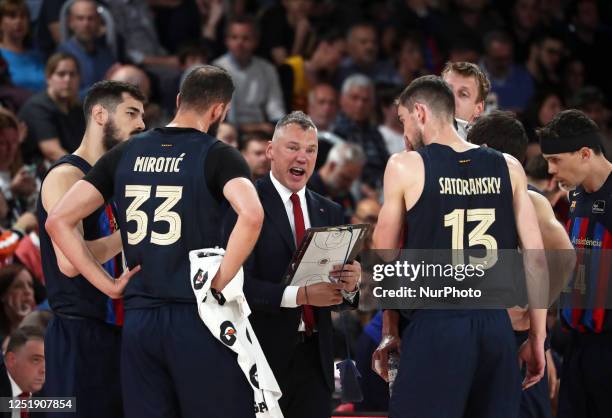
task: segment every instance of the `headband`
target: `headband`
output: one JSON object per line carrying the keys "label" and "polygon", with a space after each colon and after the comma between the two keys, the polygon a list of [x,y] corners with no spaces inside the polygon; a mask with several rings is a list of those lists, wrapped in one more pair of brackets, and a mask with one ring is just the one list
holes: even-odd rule
{"label": "headband", "polygon": [[569,136],[554,138],[540,138],[540,142],[542,153],[547,154],[557,154],[577,151],[583,147],[596,148],[602,149],[602,143],[598,131],[574,136]]}

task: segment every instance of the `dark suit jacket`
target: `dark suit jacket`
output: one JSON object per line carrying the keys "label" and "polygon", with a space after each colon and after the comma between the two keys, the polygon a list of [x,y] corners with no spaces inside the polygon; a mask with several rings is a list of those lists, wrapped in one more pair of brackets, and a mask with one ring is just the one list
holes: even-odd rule
{"label": "dark suit jacket", "polygon": [[[255,185],[265,213],[264,221],[260,236],[253,251],[244,266],[244,292],[253,313],[249,318],[268,361],[279,383],[287,381],[289,364],[298,339],[298,328],[301,316],[301,308],[281,308],[280,304],[286,285],[281,282],[293,255],[296,250],[294,239],[284,205],[269,176],[267,175],[257,181]],[[333,362],[331,308],[314,308],[318,336],[321,365],[329,388],[333,391]],[[343,224],[343,211],[339,205],[307,189],[306,197],[311,227],[335,226]],[[356,308],[359,299],[357,294],[352,304],[345,301],[343,308]],[[235,219],[235,215],[225,229],[231,233],[231,226]]]}

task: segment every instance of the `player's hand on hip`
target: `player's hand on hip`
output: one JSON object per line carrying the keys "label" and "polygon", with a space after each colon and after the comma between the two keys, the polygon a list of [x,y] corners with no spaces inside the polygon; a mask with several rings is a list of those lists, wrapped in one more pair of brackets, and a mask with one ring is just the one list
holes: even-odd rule
{"label": "player's hand on hip", "polygon": [[536,384],[537,384],[544,375],[545,365],[544,340],[530,336],[523,344],[520,348],[519,353],[519,363],[521,368],[524,363],[526,366],[526,373],[522,385],[523,391]]}
{"label": "player's hand on hip", "polygon": [[361,266],[359,262],[355,260],[350,264],[344,264],[334,265],[334,269],[330,273],[330,277],[338,281],[338,283],[343,285],[343,290],[347,292],[353,292],[358,290],[358,286],[359,280],[361,276]]}
{"label": "player's hand on hip", "polygon": [[298,291],[297,301],[299,305],[309,305],[321,307],[325,307],[335,305],[342,303],[342,296],[341,291],[344,286],[341,282],[336,284],[332,283],[321,282],[303,287],[301,287]]}
{"label": "player's hand on hip", "polygon": [[395,335],[384,335],[379,345],[372,355],[372,361],[371,366],[373,371],[381,377],[388,383],[388,369],[389,355],[395,352],[400,354],[401,339]]}
{"label": "player's hand on hip", "polygon": [[141,270],[141,266],[139,265],[131,269],[125,270],[121,276],[113,280],[110,291],[106,292],[108,296],[114,299],[120,298],[123,294],[125,288],[131,278],[137,273]]}

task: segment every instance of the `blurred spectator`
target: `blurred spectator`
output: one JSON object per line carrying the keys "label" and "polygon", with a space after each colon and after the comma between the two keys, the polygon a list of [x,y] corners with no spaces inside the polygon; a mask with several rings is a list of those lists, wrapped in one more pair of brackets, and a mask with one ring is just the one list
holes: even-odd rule
{"label": "blurred spectator", "polygon": [[595,87],[587,86],[578,91],[570,103],[570,107],[577,109],[582,111],[597,124],[602,135],[602,143],[606,157],[612,162],[612,132],[609,125],[610,119],[610,111],[606,106],[605,98],[603,92]]}
{"label": "blurred spectator", "polygon": [[601,63],[603,51],[607,51],[612,43],[612,36],[609,29],[600,22],[600,15],[598,2],[595,0],[575,0],[570,3],[568,16],[570,20],[569,31],[569,49],[585,64],[587,84],[597,85],[609,97],[612,93],[612,83],[607,66]]}
{"label": "blurred spectator", "polygon": [[68,0],[43,0],[38,17],[36,21],[36,27],[34,35],[35,40],[35,44],[40,51],[47,57],[51,55],[55,50],[60,41],[60,13],[64,4]]}
{"label": "blurred spectator", "polygon": [[[30,232],[37,228],[37,221],[35,216],[30,212],[26,212],[22,215],[21,215],[13,225],[11,229],[5,229],[0,226],[0,267],[7,266],[11,264],[15,261],[15,257],[21,245],[24,240],[25,234]],[[2,195],[0,195],[0,219],[7,210],[7,208]]]}
{"label": "blurred spectator", "polygon": [[283,0],[277,5],[271,7],[264,12],[260,20],[261,36],[258,52],[262,56],[272,61],[274,64],[279,65],[285,61],[287,57],[295,55],[305,55],[305,53],[311,38],[314,34],[309,20],[309,16],[313,4],[313,0]]}
{"label": "blurred spectator", "polygon": [[11,111],[16,113],[32,94],[29,90],[14,86],[11,79],[7,63],[1,53],[0,56],[0,107],[3,107]]}
{"label": "blurred spectator", "polygon": [[339,32],[331,32],[326,35],[319,37],[314,51],[309,58],[305,60],[301,55],[294,55],[289,57],[285,60],[284,64],[279,67],[279,73],[284,94],[285,102],[292,110],[299,110],[306,111],[307,105],[308,95],[312,87],[320,83],[333,81],[338,66],[343,57],[345,49],[345,40],[343,35]]}
{"label": "blurred spectator", "polygon": [[422,46],[422,42],[419,36],[415,34],[401,38],[399,42],[399,47],[397,53],[397,62],[396,67],[399,79],[399,84],[404,86],[410,84],[411,81],[421,76],[430,73],[425,66],[424,54]]}
{"label": "blurred spectator", "polygon": [[513,57],[513,46],[511,38],[504,32],[495,31],[487,34],[484,39],[485,55],[481,61],[480,65],[485,72],[491,83],[491,92],[495,94],[500,108],[504,110],[520,111],[526,106],[533,93],[534,88],[533,81],[531,77],[524,67],[514,64]]}
{"label": "blurred spectator", "polygon": [[19,264],[13,264],[0,268],[0,300],[2,304],[0,311],[0,339],[2,339],[16,329],[24,318],[34,309],[35,305],[33,286],[33,278],[29,271]]}
{"label": "blurred spectator", "polygon": [[531,45],[529,56],[526,66],[536,85],[536,89],[549,86],[560,87],[561,82],[560,71],[560,65],[564,52],[564,46],[563,41],[560,36],[549,32],[541,34],[535,39]]}
{"label": "blurred spectator", "polygon": [[34,195],[37,191],[37,183],[35,177],[34,167],[28,166],[21,166],[18,160],[19,142],[19,126],[16,119],[9,114],[0,112],[0,192],[6,205],[8,212],[5,216],[0,216],[0,226],[7,227],[11,226],[21,215],[29,209],[33,209]]}
{"label": "blurred spectator", "polygon": [[570,58],[563,64],[562,77],[562,87],[565,101],[569,102],[581,88],[585,86],[585,67],[583,62],[575,56]]}
{"label": "blurred spectator", "polygon": [[217,138],[221,141],[235,148],[238,148],[238,132],[234,126],[230,123],[222,122],[219,126],[217,133]]}
{"label": "blurred spectator", "polygon": [[271,137],[262,132],[254,132],[245,134],[240,142],[240,150],[250,169],[253,181],[254,181],[268,174],[270,170],[270,162],[266,156],[266,150]]}
{"label": "blurred spectator", "polygon": [[[223,30],[225,26],[226,18],[226,13],[224,9],[224,4],[223,0],[195,0],[200,15],[201,27],[201,35],[205,44],[207,45],[210,53],[210,57],[216,57],[220,55],[225,51]],[[241,2],[233,2],[235,4]]]}
{"label": "blurred spectator", "polygon": [[26,42],[30,27],[30,20],[29,10],[24,0],[1,0],[0,5],[0,52],[7,63],[12,82],[15,86],[22,87],[34,92],[41,90],[45,87],[44,66],[43,58],[39,52],[29,48]]}
{"label": "blurred spectator", "polygon": [[145,113],[143,119],[147,129],[151,129],[165,125],[167,117],[164,113],[159,105],[151,100],[152,96],[152,90],[151,81],[147,73],[141,69],[133,65],[117,65],[111,68],[110,72],[106,74],[106,79],[116,81],[122,81],[137,86],[147,99],[144,107]]}
{"label": "blurred spectator", "polygon": [[374,109],[374,89],[371,80],[364,75],[356,74],[346,79],[342,87],[340,104],[341,110],[334,126],[334,132],[348,142],[359,144],[363,149],[367,157],[367,161],[363,171],[362,179],[366,187],[362,192],[372,196],[376,196],[376,189],[381,190],[384,171],[389,156],[382,136],[370,119]]}
{"label": "blurred spectator", "polygon": [[401,82],[397,73],[390,62],[379,61],[378,56],[379,48],[378,39],[375,27],[369,23],[359,23],[352,26],[349,30],[347,36],[347,47],[348,57],[341,63],[337,80],[338,87],[351,75],[360,73],[367,76],[375,82],[383,82],[396,83]]}
{"label": "blurred spectator", "polygon": [[315,86],[310,90],[308,97],[308,114],[311,118],[317,127],[317,134],[319,142],[315,170],[319,169],[325,162],[328,154],[330,150],[335,144],[343,142],[342,138],[332,132],[334,123],[338,112],[338,93],[332,85],[323,83]]}
{"label": "blurred spectator", "polygon": [[160,43],[164,49],[174,55],[176,54],[182,45],[200,38],[202,29],[202,22],[199,9],[195,0],[191,0],[187,1],[183,0],[146,0],[151,9],[151,14],[154,19],[152,23],[156,31]]}
{"label": "blurred spectator", "polygon": [[457,130],[463,138],[467,138],[467,131],[476,118],[480,116],[485,110],[485,101],[489,93],[490,87],[490,83],[483,71],[475,64],[468,62],[448,62],[442,71],[442,77],[450,86],[453,91],[455,102],[455,121],[457,126]]}
{"label": "blurred spectator", "polygon": [[351,219],[350,223],[354,224],[358,224],[362,223],[371,224],[372,226],[370,230],[366,241],[364,244],[364,250],[368,250],[372,248],[372,235],[377,222],[379,213],[381,209],[381,205],[377,200],[370,198],[366,198],[361,200],[357,203],[355,211]]}
{"label": "blurred spectator", "polygon": [[80,97],[84,98],[88,88],[96,82],[104,79],[104,75],[117,60],[109,45],[107,45],[105,37],[101,37],[102,20],[97,10],[98,4],[93,0],[76,0],[69,8],[69,28],[74,33],[72,37],[58,46],[58,51],[72,54],[79,61],[80,75]]}
{"label": "blurred spectator", "polygon": [[564,108],[561,94],[556,89],[548,88],[537,91],[530,101],[521,118],[523,124],[529,140],[526,159],[528,161],[535,156],[541,153],[539,142],[536,134],[536,130],[548,124],[554,117],[558,113]]}
{"label": "blurred spectator", "polygon": [[126,53],[131,62],[138,65],[142,65],[153,68],[158,67],[163,67],[178,68],[178,60],[176,56],[168,55],[166,50],[161,45],[155,29],[153,16],[147,0],[105,0],[114,18],[117,33],[121,35],[125,42]]}
{"label": "blurred spectator", "polygon": [[405,147],[403,131],[403,127],[398,117],[397,110],[397,106],[395,102],[402,90],[400,87],[386,84],[377,86],[378,107],[382,114],[382,124],[378,125],[378,130],[382,136],[386,146],[387,151],[389,155],[404,151]]}
{"label": "blurred spectator", "polygon": [[532,42],[536,30],[540,25],[541,17],[541,11],[540,7],[541,0],[515,0],[512,12],[512,20],[511,32],[514,43],[514,56],[515,62],[521,63],[525,63],[530,55],[530,50],[533,45]]}
{"label": "blurred spectator", "polygon": [[274,126],[269,122],[274,122],[281,118],[285,112],[279,78],[275,68],[269,63],[263,59],[253,55],[257,44],[257,33],[255,21],[247,17],[232,20],[228,23],[226,41],[228,52],[212,63],[225,69],[230,73],[235,84],[235,90],[232,101],[232,105],[228,115],[228,121],[237,126],[243,132],[261,131],[271,134]]}
{"label": "blurred spectator", "polygon": [[363,149],[359,145],[345,142],[335,145],[330,151],[327,157],[327,161],[319,170],[314,173],[308,183],[308,187],[312,190],[334,201],[343,207],[346,222],[348,223],[355,210],[355,200],[351,194],[351,189],[356,181],[360,178],[366,161],[366,159]]}
{"label": "blurred spectator", "polygon": [[47,80],[47,89],[35,95],[25,103],[18,116],[26,123],[28,130],[28,135],[22,147],[24,161],[28,163],[37,163],[43,158],[51,162],[68,153],[72,153],[80,144],[85,128],[85,122],[83,112],[78,97],[78,88],[80,80],[78,63],[72,55],[59,52],[49,58],[45,71]]}
{"label": "blurred spectator", "polygon": [[483,35],[495,29],[503,27],[503,21],[500,16],[490,2],[486,0],[451,0],[449,9],[445,15],[441,17],[441,22],[437,27],[438,32],[436,37],[440,38],[443,48],[447,48],[451,45],[458,39],[462,39],[473,44],[481,44]]}
{"label": "blurred spectator", "polygon": [[338,112],[338,94],[335,88],[328,84],[318,84],[311,89],[308,96],[308,114],[316,125],[319,131],[328,131],[332,129]]}
{"label": "blurred spectator", "polygon": [[[18,398],[23,401],[31,398],[33,393],[39,392],[44,385],[45,377],[44,331],[36,327],[24,327],[16,330],[11,334],[7,345],[4,363],[0,365],[0,396]],[[30,417],[26,409],[12,411],[19,417]]]}

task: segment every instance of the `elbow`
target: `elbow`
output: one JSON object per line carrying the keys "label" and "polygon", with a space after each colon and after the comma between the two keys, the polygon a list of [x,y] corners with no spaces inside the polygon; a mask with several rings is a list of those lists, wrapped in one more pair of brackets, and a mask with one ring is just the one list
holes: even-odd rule
{"label": "elbow", "polygon": [[262,228],[264,217],[263,207],[259,204],[244,212],[240,213],[239,217],[243,222],[247,226],[255,232],[259,232]]}
{"label": "elbow", "polygon": [[48,216],[44,226],[47,232],[51,238],[53,240],[59,228],[60,220],[58,216],[56,216],[52,211]]}

